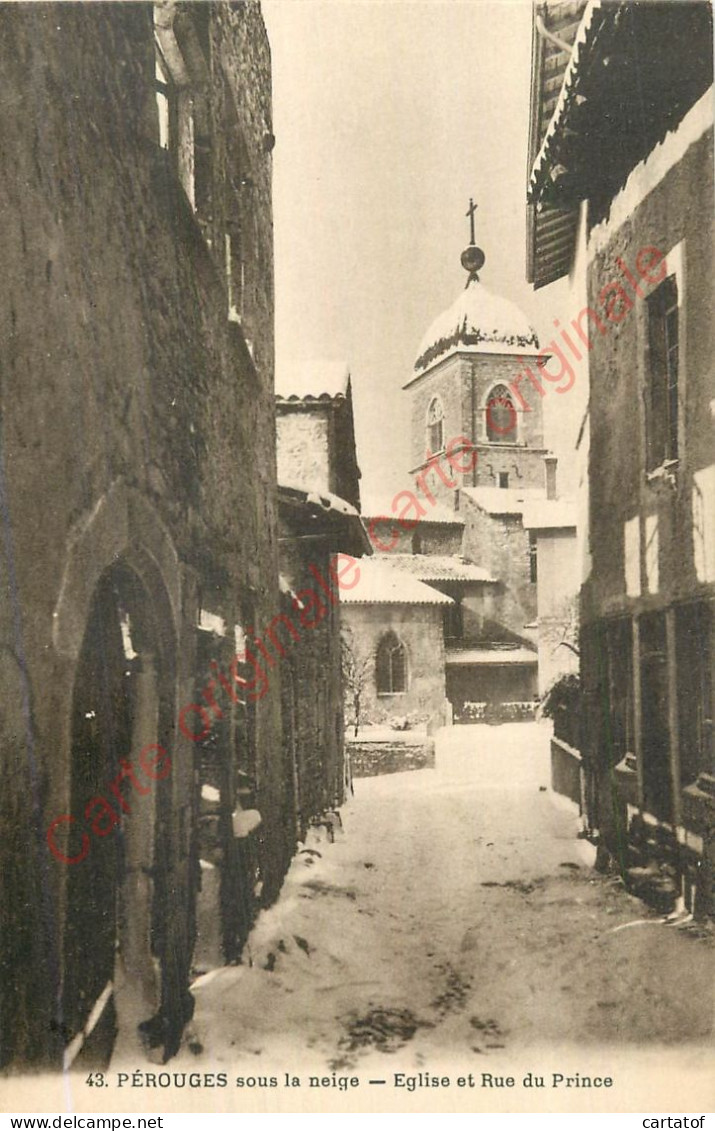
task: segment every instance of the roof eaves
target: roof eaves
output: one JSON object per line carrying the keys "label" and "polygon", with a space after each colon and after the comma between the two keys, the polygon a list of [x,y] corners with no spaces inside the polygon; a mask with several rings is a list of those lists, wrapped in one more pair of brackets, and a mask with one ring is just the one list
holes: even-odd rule
{"label": "roof eaves", "polygon": [[341,602],[346,605],[404,605],[428,607],[440,607],[449,603],[454,603],[450,597],[443,601],[430,598],[399,597],[394,595],[372,596],[362,598],[354,597],[347,598],[341,594]]}
{"label": "roof eaves", "polygon": [[278,485],[278,504],[300,511],[307,511],[310,517],[324,520],[331,526],[346,529],[352,549],[357,550],[358,556],[372,556],[374,552],[373,547],[360,515],[354,507],[339,496],[329,493],[315,491],[291,485]]}
{"label": "roof eaves", "polygon": [[276,392],[275,399],[278,404],[285,405],[302,405],[327,404],[331,405],[340,403],[346,400],[346,395],[343,393],[332,394],[327,392],[323,392],[319,394],[283,394]]}
{"label": "roof eaves", "polygon": [[605,19],[605,0],[589,0],[574,41],[571,57],[567,65],[556,106],[540,148],[531,166],[528,189],[528,200],[535,203],[539,196],[552,166],[554,142],[563,129],[571,109],[580,96],[578,90],[585,62],[603,24]]}

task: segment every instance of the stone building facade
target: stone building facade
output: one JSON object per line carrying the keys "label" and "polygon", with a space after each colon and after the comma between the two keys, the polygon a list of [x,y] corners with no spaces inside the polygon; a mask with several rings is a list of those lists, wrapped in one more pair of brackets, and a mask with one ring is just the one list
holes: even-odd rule
{"label": "stone building facade", "polygon": [[413,510],[408,521],[404,523],[397,522],[394,517],[408,497],[416,498],[413,483],[403,492],[399,492],[391,499],[368,499],[363,506],[363,517],[371,543],[376,553],[388,554],[391,561],[395,555],[416,554],[461,555],[464,530],[464,519],[459,513],[446,505],[422,499],[421,505],[424,512],[417,523],[417,512]]}
{"label": "stone building facade", "polygon": [[[403,387],[410,402],[411,442],[410,484],[380,504],[368,503],[365,518],[368,534],[380,560],[381,576],[394,575],[394,591],[413,578],[449,599],[442,611],[442,648],[432,653],[444,659],[444,685],[452,716],[462,722],[490,716],[533,717],[538,690],[536,542],[523,522],[526,507],[546,497],[548,454],[544,446],[541,395],[527,395],[556,377],[543,375],[550,359],[523,313],[510,301],[491,292],[479,279],[485,256],[472,242],[461,257],[468,274],[467,284],[450,307],[433,322],[422,340],[411,376]],[[349,624],[358,619],[364,637],[372,581],[370,577],[350,595]],[[378,664],[374,663],[369,715],[401,717],[402,702],[377,695]],[[434,616],[418,602],[401,619],[422,623],[422,632],[432,634]],[[380,597],[386,626],[403,645],[387,600]]]}
{"label": "stone building facade", "polygon": [[588,821],[633,888],[663,908],[685,907],[698,913],[712,911],[713,847],[713,560],[715,507],[712,434],[713,398],[712,350],[713,230],[712,12],[708,3],[589,7],[581,16],[559,103],[533,157],[529,191],[533,205],[570,213],[579,238],[574,254],[584,274],[588,307],[590,381],[588,486],[589,508],[588,547],[581,589],[582,751]]}
{"label": "stone building facade", "polygon": [[346,777],[344,736],[343,663],[341,629],[343,611],[341,597],[357,583],[361,567],[356,560],[372,550],[360,517],[360,476],[355,446],[351,380],[345,364],[316,361],[279,370],[276,385],[277,460],[279,480],[279,561],[283,594],[282,621],[275,627],[287,655],[281,668],[283,707],[283,749],[290,796],[286,819],[296,838],[303,839],[309,823],[321,819],[344,800]]}
{"label": "stone building facade", "polygon": [[[229,770],[215,786],[223,824],[242,808],[241,780],[262,816],[248,901],[277,892],[286,858],[279,694],[261,694],[245,671],[238,703],[220,684],[235,653],[234,637],[269,623],[278,605],[273,384],[270,53],[259,7],[249,0],[240,4],[7,5],[3,10],[0,43],[5,90],[0,208],[4,221],[4,264],[0,285],[0,320],[3,340],[0,486],[3,532],[0,642],[4,704],[0,742],[3,781],[2,906],[2,1064],[94,1062],[107,1055],[117,1030],[132,1043],[141,1022],[145,1041],[169,1058],[193,1009],[188,987],[195,922],[200,791],[217,760],[212,741]],[[246,874],[227,871],[226,891]],[[235,940],[246,924],[225,930]]]}
{"label": "stone building facade", "polygon": [[343,616],[341,597],[356,583],[363,565],[356,560],[371,551],[358,512],[333,495],[318,499],[312,493],[282,486],[279,490],[280,512],[280,557],[281,581],[284,588],[282,618],[275,630],[285,646],[286,657],[281,668],[283,703],[283,738],[287,781],[293,785],[288,822],[298,839],[303,840],[308,826],[345,801],[345,785],[343,673],[341,631]]}
{"label": "stone building facade", "polygon": [[[459,477],[457,486],[539,487],[543,486],[543,424],[541,403],[529,403],[520,393],[521,384],[530,385],[524,369],[540,360],[537,336],[521,311],[510,301],[491,292],[475,274],[450,308],[436,319],[423,338],[411,377],[403,386],[410,399],[411,441],[411,475],[418,476],[433,455],[445,449],[453,439],[469,441],[472,458],[464,457],[464,466],[470,468]],[[433,477],[440,500],[454,506],[451,487]]]}
{"label": "stone building facade", "polygon": [[537,601],[537,634],[539,658],[539,696],[543,696],[561,677],[578,674],[578,598],[580,577],[576,549],[576,507],[571,499],[548,499],[533,503],[525,511],[523,521],[535,546]]}
{"label": "stone building facade", "polygon": [[481,564],[500,584],[497,601],[492,604],[490,622],[486,627],[485,638],[530,645],[535,643],[535,625],[537,609],[536,573],[533,544],[523,523],[523,514],[528,501],[539,497],[539,493],[513,489],[467,488],[462,491],[461,507],[465,518],[465,555]]}
{"label": "stone building facade", "polygon": [[360,472],[357,460],[354,425],[351,377],[347,366],[342,362],[316,361],[282,368],[277,376],[276,390],[278,479],[284,485],[298,484],[307,490],[334,494],[356,509],[360,507]]}
{"label": "stone building facade", "polygon": [[360,580],[354,588],[342,594],[345,646],[349,667],[345,690],[345,714],[348,727],[383,725],[399,719],[411,728],[442,724],[445,720],[445,653],[443,611],[453,603],[448,596],[384,563],[380,558],[360,562]]}
{"label": "stone building facade", "polygon": [[[462,255],[462,264],[468,273],[467,284],[449,308],[432,322],[419,347],[412,375],[403,387],[410,401],[413,508],[405,491],[393,500],[391,529],[384,518],[376,528],[381,536],[381,550],[405,542],[400,516],[406,517],[414,560],[409,562],[394,552],[385,555],[396,568],[403,568],[453,598],[456,610],[445,617],[446,690],[455,718],[469,720],[511,704],[518,714],[537,694],[535,547],[522,521],[526,503],[545,495],[543,416],[540,397],[528,397],[526,391],[545,381],[541,369],[549,360],[527,318],[512,302],[492,292],[480,279],[485,256],[472,242]],[[450,513],[461,525],[461,537],[450,568],[444,559],[435,573],[437,549],[428,535],[437,517],[433,510]],[[416,527],[409,522],[417,515],[420,521]]]}

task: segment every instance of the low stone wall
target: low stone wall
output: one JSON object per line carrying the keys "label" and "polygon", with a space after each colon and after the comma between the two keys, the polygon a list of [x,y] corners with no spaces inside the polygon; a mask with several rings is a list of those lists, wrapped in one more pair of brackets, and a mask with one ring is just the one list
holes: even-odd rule
{"label": "low stone wall", "polygon": [[532,721],[537,717],[538,701],[532,700],[523,701],[493,702],[481,701],[466,701],[455,715],[455,723],[468,723],[483,722],[495,724],[520,721]]}
{"label": "low stone wall", "polygon": [[582,807],[582,776],[581,771],[582,759],[579,751],[559,738],[551,737],[551,786],[554,792],[567,797],[579,806],[579,812]]}
{"label": "low stone wall", "polygon": [[361,778],[435,767],[435,744],[434,739],[424,734],[405,736],[396,733],[390,737],[370,738],[362,737],[346,739],[346,755],[350,760],[353,778]]}

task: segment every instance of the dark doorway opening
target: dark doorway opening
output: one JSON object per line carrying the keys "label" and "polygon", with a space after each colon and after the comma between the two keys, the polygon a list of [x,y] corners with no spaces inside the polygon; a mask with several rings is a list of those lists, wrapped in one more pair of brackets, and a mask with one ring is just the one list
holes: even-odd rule
{"label": "dark doorway opening", "polygon": [[[89,851],[76,864],[68,865],[63,957],[62,1028],[65,1038],[65,1064],[107,1065],[118,1031],[117,973],[124,990],[124,1013],[135,1027],[152,1014],[167,1013],[167,1001],[178,989],[166,939],[169,914],[172,820],[170,779],[148,781],[139,768],[139,751],[150,742],[172,751],[174,708],[171,642],[160,635],[151,599],[137,572],[120,563],[103,574],[94,592],[77,667],[73,694],[70,781],[71,813],[75,818],[66,855],[80,855],[89,838]],[[170,1027],[163,1015],[161,1026],[163,1042]]]}

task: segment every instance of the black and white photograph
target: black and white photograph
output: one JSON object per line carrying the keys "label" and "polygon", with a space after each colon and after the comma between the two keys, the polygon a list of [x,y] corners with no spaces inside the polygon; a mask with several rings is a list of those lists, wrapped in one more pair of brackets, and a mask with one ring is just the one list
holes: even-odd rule
{"label": "black and white photograph", "polygon": [[681,1122],[637,1121],[633,1126],[701,1127],[711,1106],[715,998],[715,505],[713,11],[710,0],[2,0],[0,27],[0,1110],[6,1113],[139,1113],[131,1127],[168,1127],[174,1113],[567,1113],[665,1113]]}

